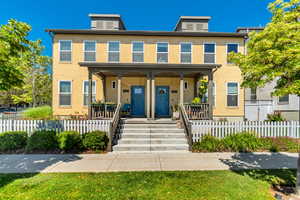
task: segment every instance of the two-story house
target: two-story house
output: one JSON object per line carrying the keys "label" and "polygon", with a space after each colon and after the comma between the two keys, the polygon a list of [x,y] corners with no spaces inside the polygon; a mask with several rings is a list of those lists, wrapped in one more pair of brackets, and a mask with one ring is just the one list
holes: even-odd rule
{"label": "two-story house", "polygon": [[171,116],[172,106],[191,103],[198,92],[198,79],[205,76],[208,80],[208,100],[207,105],[203,107],[203,119],[213,119],[244,120],[244,91],[240,86],[242,79],[239,67],[228,62],[227,58],[228,52],[244,52],[246,33],[209,32],[209,23],[210,17],[202,16],[181,16],[173,31],[138,31],[126,30],[125,25],[119,15],[90,14],[91,24],[90,29],[47,29],[53,39],[53,106],[54,114],[58,116],[79,115],[88,115],[90,119],[97,117],[93,109],[92,102],[100,101],[130,106],[130,117],[144,117],[150,119]]}

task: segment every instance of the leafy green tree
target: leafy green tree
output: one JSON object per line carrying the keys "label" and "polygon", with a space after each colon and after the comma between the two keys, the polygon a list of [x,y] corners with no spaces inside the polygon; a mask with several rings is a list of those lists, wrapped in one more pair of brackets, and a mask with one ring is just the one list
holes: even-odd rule
{"label": "leafy green tree", "polygon": [[[278,96],[282,96],[290,94],[294,94],[300,96],[300,13],[300,0],[291,0],[289,1],[277,0],[274,2],[269,4],[269,9],[272,14],[272,19],[261,32],[253,32],[249,34],[249,40],[247,44],[247,54],[245,55],[238,53],[237,54],[233,53],[230,54],[230,60],[240,67],[244,79],[242,85],[242,86],[251,88],[262,87],[268,83],[275,81],[276,85],[273,93],[271,94]],[[300,158],[298,161],[297,192],[300,196]]]}
{"label": "leafy green tree", "polygon": [[28,24],[14,20],[9,20],[8,24],[0,27],[0,90],[1,94],[0,103],[13,104],[26,103],[30,103],[34,106],[38,104],[50,104],[51,100],[51,76],[46,71],[46,67],[50,66],[50,58],[47,56],[42,56],[43,47],[40,40],[35,41],[31,41],[27,39],[29,33],[31,28]]}

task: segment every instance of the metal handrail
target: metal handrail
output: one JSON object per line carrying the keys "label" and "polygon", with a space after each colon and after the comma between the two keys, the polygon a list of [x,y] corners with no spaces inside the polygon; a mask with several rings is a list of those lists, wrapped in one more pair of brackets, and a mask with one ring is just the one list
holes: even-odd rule
{"label": "metal handrail", "polygon": [[189,120],[188,116],[186,112],[185,107],[183,104],[180,104],[179,109],[180,107],[180,118],[184,126],[185,134],[188,141],[189,147],[189,151],[193,150],[192,149],[192,139],[191,122]]}
{"label": "metal handrail", "polygon": [[112,151],[113,140],[115,136],[118,126],[120,120],[120,116],[121,104],[118,104],[114,114],[111,122],[110,123],[109,134],[108,138],[109,136],[109,143],[108,141],[107,151],[110,152]]}

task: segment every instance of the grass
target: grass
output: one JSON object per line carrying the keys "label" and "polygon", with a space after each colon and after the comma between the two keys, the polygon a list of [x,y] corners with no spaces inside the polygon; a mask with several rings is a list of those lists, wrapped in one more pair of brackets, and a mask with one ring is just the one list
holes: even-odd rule
{"label": "grass", "polygon": [[26,119],[39,120],[46,120],[53,119],[53,117],[52,108],[49,106],[43,106],[39,107],[31,108],[25,110],[23,113],[23,117]]}
{"label": "grass", "polygon": [[249,170],[236,172],[230,171],[201,171],[179,172],[133,172],[111,173],[71,173],[29,174],[0,174],[0,200],[23,200],[27,199],[34,200],[42,200],[46,199],[57,200],[66,199],[87,200],[85,199],[102,200],[108,199],[111,200],[144,200],[148,199],[163,200],[174,200],[181,199],[188,200],[193,199],[202,200],[220,200],[224,199],[233,200],[237,199],[258,200],[273,199],[270,192],[270,188],[276,178],[284,180],[279,183],[294,184],[295,170]]}

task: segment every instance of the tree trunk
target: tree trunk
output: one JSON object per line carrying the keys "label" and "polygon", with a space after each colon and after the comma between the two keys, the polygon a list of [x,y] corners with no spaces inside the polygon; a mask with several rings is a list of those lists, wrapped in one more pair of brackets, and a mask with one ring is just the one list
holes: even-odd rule
{"label": "tree trunk", "polygon": [[296,193],[299,197],[300,195],[300,152],[299,152],[297,164],[297,174],[296,189]]}

